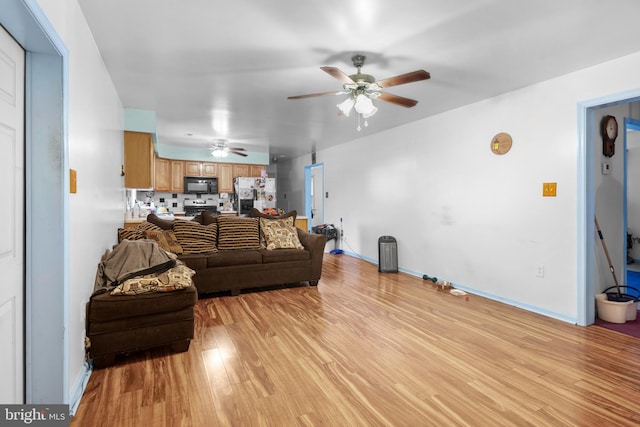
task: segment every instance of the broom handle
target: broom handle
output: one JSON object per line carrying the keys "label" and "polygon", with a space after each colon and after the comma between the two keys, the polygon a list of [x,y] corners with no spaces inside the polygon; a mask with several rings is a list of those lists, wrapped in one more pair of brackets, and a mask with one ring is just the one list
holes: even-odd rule
{"label": "broom handle", "polygon": [[613,276],[614,282],[619,296],[621,292],[620,289],[615,272],[614,268],[611,261],[602,232],[601,232],[597,219],[597,217],[594,217],[595,223],[596,228],[605,254],[608,262],[609,264],[609,268]]}

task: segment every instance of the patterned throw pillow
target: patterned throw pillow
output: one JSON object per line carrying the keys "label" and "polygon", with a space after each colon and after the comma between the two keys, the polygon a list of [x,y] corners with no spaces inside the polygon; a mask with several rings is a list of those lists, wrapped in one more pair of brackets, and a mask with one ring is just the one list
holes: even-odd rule
{"label": "patterned throw pillow", "polygon": [[[255,208],[252,208],[249,212],[249,216],[252,217],[270,219],[284,219],[292,217],[294,222],[294,224],[297,215],[297,211],[295,210],[290,211],[290,212],[279,215],[272,215],[266,214],[262,212]],[[266,241],[264,238],[264,234],[261,229],[260,234],[260,248],[266,248]]]}
{"label": "patterned throw pillow", "polygon": [[304,248],[299,239],[297,231],[294,225],[294,219],[291,217],[284,219],[272,219],[260,218],[260,222],[261,230],[266,241],[266,249],[269,250],[289,248],[290,249],[302,249]]}
{"label": "patterned throw pillow", "polygon": [[137,240],[146,238],[144,232],[148,230],[152,230],[161,231],[162,229],[158,226],[147,221],[143,221],[135,227],[131,228],[118,228],[118,240],[119,244],[122,240]]}
{"label": "patterned throw pillow", "polygon": [[176,219],[174,222],[174,232],[177,240],[184,254],[193,253],[206,253],[217,252],[217,225],[213,224],[206,226],[194,221]]}
{"label": "patterned throw pillow", "polygon": [[175,254],[180,254],[184,252],[176,237],[173,231],[169,230],[145,230],[144,233],[145,238],[150,239],[157,241],[159,246],[166,251],[171,252]]}
{"label": "patterned throw pillow", "polygon": [[126,239],[127,240],[136,240],[140,239],[144,237],[138,229],[134,227],[129,227],[131,228],[119,228],[118,231],[118,243],[119,243]]}
{"label": "patterned throw pillow", "polygon": [[221,250],[246,249],[260,249],[259,238],[259,225],[258,218],[244,218],[220,216],[217,221],[219,234],[218,237],[218,248]]}
{"label": "patterned throw pillow", "polygon": [[153,223],[146,221],[144,221],[139,224],[136,228],[138,231],[142,232],[146,230],[161,230],[163,229]]}
{"label": "patterned throw pillow", "polygon": [[111,295],[134,295],[157,292],[170,292],[186,288],[192,285],[192,277],[196,272],[182,264],[180,264],[175,267],[158,275],[150,275],[140,276],[127,280],[119,285],[111,291]]}

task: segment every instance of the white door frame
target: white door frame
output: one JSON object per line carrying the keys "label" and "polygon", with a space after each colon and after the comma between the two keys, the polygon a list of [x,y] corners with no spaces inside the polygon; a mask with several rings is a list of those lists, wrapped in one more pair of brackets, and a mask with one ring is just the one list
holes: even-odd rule
{"label": "white door frame", "polygon": [[68,262],[68,192],[69,184],[67,126],[68,120],[67,104],[68,96],[68,51],[36,0],[4,0],[0,12],[0,22],[26,51],[25,126],[25,226],[26,230],[25,243],[25,403],[69,404],[68,285],[69,281]]}
{"label": "white door frame", "polygon": [[[628,132],[631,130],[636,131],[640,131],[640,120],[626,117],[624,119],[623,132],[623,153],[624,158],[623,167],[623,210],[622,215],[623,247],[622,251],[623,257],[622,283],[628,286],[627,279],[627,252],[628,254],[627,245],[628,215],[628,147],[629,143],[628,138]],[[633,164],[632,167],[634,169],[638,168],[638,165]]]}
{"label": "white door frame", "polygon": [[[305,192],[304,196],[305,206],[305,215],[308,219],[308,231],[311,231],[313,221],[312,218],[311,182],[312,178],[312,172],[320,171],[320,181],[323,187],[319,190],[321,194],[324,194],[324,167],[323,163],[319,163],[306,166],[304,172],[305,186]],[[324,223],[324,197],[321,197],[322,202],[320,208],[321,223]]]}
{"label": "white door frame", "polygon": [[3,70],[0,74],[2,90],[0,96],[0,137],[2,152],[1,182],[5,185],[5,202],[9,202],[1,214],[0,265],[3,272],[3,282],[0,288],[0,335],[3,346],[0,350],[0,379],[0,401],[9,404],[23,403],[24,397],[24,267],[24,199],[25,195],[24,186],[24,102],[25,52],[4,28],[0,28],[0,63]]}
{"label": "white door frame", "polygon": [[577,208],[577,322],[581,327],[594,323],[595,319],[595,286],[594,282],[595,260],[595,227],[594,223],[595,211],[594,161],[597,133],[595,123],[595,111],[600,108],[633,102],[640,100],[640,89],[611,95],[578,103],[578,149]]}

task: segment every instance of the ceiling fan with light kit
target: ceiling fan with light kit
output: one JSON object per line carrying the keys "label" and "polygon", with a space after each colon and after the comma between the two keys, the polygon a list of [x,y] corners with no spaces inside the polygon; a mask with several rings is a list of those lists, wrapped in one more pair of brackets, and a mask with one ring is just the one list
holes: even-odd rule
{"label": "ceiling fan with light kit", "polygon": [[223,158],[227,157],[230,153],[233,154],[245,157],[247,157],[245,148],[234,147],[227,145],[227,140],[223,139],[214,140],[211,146],[211,153],[213,157],[218,158]]}
{"label": "ceiling fan with light kit", "polygon": [[367,119],[375,114],[378,110],[373,103],[373,100],[380,100],[404,107],[410,108],[416,105],[419,101],[382,91],[386,88],[429,79],[430,75],[427,71],[421,70],[415,71],[378,81],[372,75],[360,73],[366,59],[365,55],[355,54],[351,59],[357,70],[356,74],[348,75],[336,67],[324,66],[321,69],[343,83],[343,91],[326,92],[294,96],[290,96],[286,99],[299,99],[322,96],[335,95],[349,95],[344,101],[337,105],[340,115],[348,116],[352,109],[356,111],[358,118],[358,125],[357,130],[361,131],[360,120],[364,118],[364,127],[368,126]]}

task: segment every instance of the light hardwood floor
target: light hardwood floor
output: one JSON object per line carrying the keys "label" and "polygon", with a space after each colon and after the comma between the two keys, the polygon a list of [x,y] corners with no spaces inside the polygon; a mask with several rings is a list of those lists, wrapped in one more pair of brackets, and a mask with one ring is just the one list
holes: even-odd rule
{"label": "light hardwood floor", "polygon": [[197,304],[196,335],[187,353],[171,354],[164,348],[119,358],[115,367],[94,371],[71,426],[171,426],[635,426],[640,424],[640,340],[595,326],[579,327],[472,295],[467,300],[436,289],[430,282],[404,274],[378,273],[377,266],[346,255],[326,255],[322,279],[318,287],[300,287],[202,299]]}

